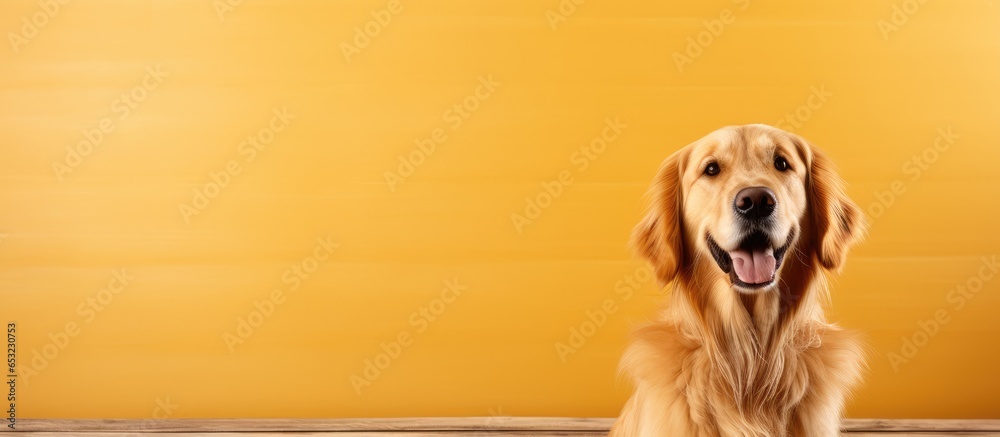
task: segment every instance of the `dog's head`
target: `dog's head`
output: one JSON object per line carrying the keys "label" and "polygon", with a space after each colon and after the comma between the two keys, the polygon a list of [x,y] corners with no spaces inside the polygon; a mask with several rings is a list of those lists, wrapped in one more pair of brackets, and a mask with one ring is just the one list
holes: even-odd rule
{"label": "dog's head", "polygon": [[635,229],[633,243],[639,253],[651,262],[661,283],[665,284],[679,275],[689,275],[704,264],[714,264],[708,271],[720,279],[726,278],[737,291],[748,293],[773,289],[781,276],[783,263],[790,250],[799,250],[806,261],[830,270],[838,269],[843,263],[848,248],[860,238],[865,228],[864,217],[858,208],[844,193],[842,181],[824,154],[796,135],[766,125],[747,125],[720,129],[676,152],[664,162],[650,190],[651,206],[647,215]]}

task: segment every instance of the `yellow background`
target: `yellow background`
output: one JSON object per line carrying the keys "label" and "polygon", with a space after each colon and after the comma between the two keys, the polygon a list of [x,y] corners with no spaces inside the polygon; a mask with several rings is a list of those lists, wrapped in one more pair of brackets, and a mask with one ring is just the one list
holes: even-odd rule
{"label": "yellow background", "polygon": [[[586,1],[553,27],[545,14],[561,7],[557,1],[404,1],[398,14],[348,61],[342,50],[388,1],[246,1],[221,15],[211,1],[87,0],[65,4],[26,44],[0,46],[0,322],[18,321],[21,371],[71,321],[81,330],[46,366],[17,387],[21,417],[152,417],[158,401],[172,403],[171,417],[313,417],[459,415],[615,416],[629,391],[614,376],[629,327],[649,316],[663,296],[648,280],[630,300],[615,292],[616,283],[643,270],[625,248],[629,231],[640,215],[640,198],[664,156],[719,126],[804,116],[796,131],[828,151],[838,163],[854,199],[873,216],[872,233],[835,284],[830,319],[867,332],[873,354],[868,379],[848,408],[853,417],[1000,417],[999,280],[988,281],[960,310],[947,300],[950,290],[976,276],[982,258],[999,252],[1000,10],[992,1],[728,2]],[[275,288],[286,289],[286,301],[231,354],[223,338]],[[564,364],[555,347],[610,297],[620,309]],[[412,343],[358,396],[349,380],[401,332],[412,333]],[[327,235],[340,246],[297,291],[289,291],[281,276]],[[232,159],[243,171],[187,224],[178,209]],[[116,128],[60,183],[52,167],[107,116]],[[392,192],[384,176],[438,127],[448,138]],[[519,234],[510,218],[565,170],[574,181]],[[252,163],[239,153],[240,141],[266,127],[276,107],[297,116]],[[455,278],[468,289],[419,334],[409,317],[438,296],[445,280]],[[941,309],[951,318],[908,362],[893,369],[889,356]],[[119,267],[136,278],[87,324],[77,306],[99,293]],[[115,100],[141,83],[149,66],[170,74],[122,121],[112,109]],[[2,1],[0,27],[7,43],[42,7],[34,1]],[[584,171],[572,159],[615,117],[628,126]],[[490,75],[500,84],[457,129],[444,117]],[[950,127],[961,136],[914,180],[905,163],[933,147],[938,130]],[[727,10],[730,22],[680,72],[673,58]],[[877,196],[895,181],[907,190],[880,210]],[[804,111],[814,87],[832,93],[818,108]],[[904,5],[898,30],[880,31]]]}

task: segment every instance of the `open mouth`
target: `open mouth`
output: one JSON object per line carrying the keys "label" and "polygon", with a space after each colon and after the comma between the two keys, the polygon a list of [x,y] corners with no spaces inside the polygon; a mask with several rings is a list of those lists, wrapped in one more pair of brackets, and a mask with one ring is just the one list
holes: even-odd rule
{"label": "open mouth", "polygon": [[749,289],[755,289],[767,287],[774,282],[777,271],[780,267],[784,256],[792,241],[795,234],[793,230],[789,235],[785,244],[779,248],[773,247],[768,236],[760,231],[755,231],[745,236],[736,249],[732,251],[724,251],[710,235],[706,236],[708,244],[714,258],[721,270],[729,275],[732,283],[737,286]]}

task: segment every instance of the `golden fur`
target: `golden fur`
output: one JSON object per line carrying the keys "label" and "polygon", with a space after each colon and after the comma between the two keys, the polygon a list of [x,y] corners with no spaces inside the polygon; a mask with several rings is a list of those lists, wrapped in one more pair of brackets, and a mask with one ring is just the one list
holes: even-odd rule
{"label": "golden fur", "polygon": [[[670,303],[652,323],[637,330],[621,361],[621,368],[635,388],[612,429],[611,436],[805,436],[814,437],[839,435],[840,416],[847,392],[859,382],[864,366],[862,346],[855,334],[825,321],[822,307],[827,297],[826,271],[839,271],[848,249],[862,237],[866,226],[861,211],[847,196],[829,158],[798,136],[763,124],[721,128],[666,158],[650,189],[651,207],[633,234],[633,246],[650,263],[661,285],[674,284]],[[734,244],[733,199],[742,187],[767,186],[776,194],[775,233],[790,236],[789,248],[771,286],[760,290],[737,289],[712,258],[705,235],[718,235],[719,245]],[[716,161],[723,170],[715,177],[705,177],[705,164]],[[777,171],[773,162],[780,153],[790,165],[790,171]]]}

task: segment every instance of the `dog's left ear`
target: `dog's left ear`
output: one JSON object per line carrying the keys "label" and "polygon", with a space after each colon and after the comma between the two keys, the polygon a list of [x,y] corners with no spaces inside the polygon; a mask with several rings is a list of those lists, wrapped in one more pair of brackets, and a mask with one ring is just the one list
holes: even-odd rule
{"label": "dog's left ear", "polygon": [[815,235],[814,245],[817,259],[822,266],[829,270],[839,270],[843,265],[849,248],[862,239],[867,230],[866,218],[857,205],[846,195],[842,178],[837,173],[834,164],[824,153],[815,147],[805,143],[810,150],[811,160],[809,176],[809,193],[811,200],[811,212]]}

